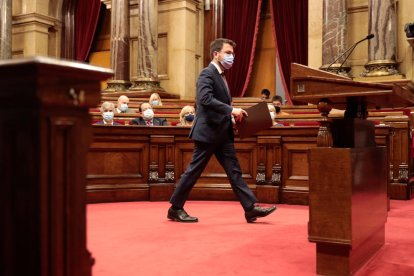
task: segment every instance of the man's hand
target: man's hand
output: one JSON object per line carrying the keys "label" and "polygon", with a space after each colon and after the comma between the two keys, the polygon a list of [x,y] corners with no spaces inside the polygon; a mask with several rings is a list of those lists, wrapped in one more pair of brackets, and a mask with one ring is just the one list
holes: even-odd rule
{"label": "man's hand", "polygon": [[236,121],[241,121],[244,116],[248,117],[248,113],[244,110],[240,108],[233,108],[232,113],[232,114],[234,117]]}

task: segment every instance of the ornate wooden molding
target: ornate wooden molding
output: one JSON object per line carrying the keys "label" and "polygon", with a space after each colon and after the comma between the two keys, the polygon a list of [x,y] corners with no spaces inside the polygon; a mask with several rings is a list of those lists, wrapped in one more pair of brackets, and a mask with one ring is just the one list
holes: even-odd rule
{"label": "ornate wooden molding", "polygon": [[277,164],[273,166],[272,171],[272,176],[270,182],[271,185],[276,186],[280,186],[282,182],[281,179],[282,175],[281,174],[282,169],[280,164]]}

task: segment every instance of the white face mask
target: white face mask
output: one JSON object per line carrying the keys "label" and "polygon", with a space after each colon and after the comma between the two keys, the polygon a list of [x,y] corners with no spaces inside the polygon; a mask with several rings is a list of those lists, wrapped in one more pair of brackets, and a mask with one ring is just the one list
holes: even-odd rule
{"label": "white face mask", "polygon": [[152,109],[148,109],[143,112],[143,117],[145,120],[149,120],[153,119],[154,115],[154,113]]}
{"label": "white face mask", "polygon": [[232,66],[234,62],[234,56],[231,54],[225,54],[224,57],[224,59],[220,61],[221,65],[226,69],[230,69]]}
{"label": "white face mask", "polygon": [[274,120],[275,120],[276,116],[275,112],[270,112],[271,119]]}
{"label": "white face mask", "polygon": [[120,111],[123,112],[127,111],[128,107],[128,105],[126,104],[121,104],[119,108]]}
{"label": "white face mask", "polygon": [[109,121],[113,120],[114,114],[114,113],[109,111],[107,112],[103,112],[103,115],[102,115],[105,121]]}

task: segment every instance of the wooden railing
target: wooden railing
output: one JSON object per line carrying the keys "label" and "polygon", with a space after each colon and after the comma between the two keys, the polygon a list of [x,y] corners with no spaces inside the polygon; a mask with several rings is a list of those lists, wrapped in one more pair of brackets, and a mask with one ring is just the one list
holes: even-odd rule
{"label": "wooden railing", "polygon": [[[190,129],[185,127],[94,126],[93,142],[89,150],[88,159],[87,189],[89,202],[137,201],[142,200],[168,200],[180,176],[184,171],[191,158],[193,147],[193,141],[187,138]],[[317,126],[289,126],[287,127],[274,127],[241,141],[236,135],[235,145],[243,173],[243,177],[261,202],[300,204],[308,204],[308,149],[316,146]],[[376,139],[377,145],[388,147],[390,168],[390,178],[389,193],[391,198],[410,198],[412,193],[408,179],[411,174],[411,164],[409,150],[411,142],[408,117],[398,116],[384,120],[385,124],[376,126]],[[225,173],[215,158],[212,158],[190,195],[190,199],[217,200],[235,200]]]}

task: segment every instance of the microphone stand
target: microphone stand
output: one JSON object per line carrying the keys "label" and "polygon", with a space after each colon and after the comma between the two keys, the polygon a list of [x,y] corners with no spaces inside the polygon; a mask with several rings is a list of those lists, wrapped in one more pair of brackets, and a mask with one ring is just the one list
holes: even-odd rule
{"label": "microphone stand", "polygon": [[[354,45],[351,49],[348,54],[340,65],[337,70],[338,70],[338,75],[340,71],[340,70],[345,62],[349,57],[350,55],[359,43],[358,41],[358,43]],[[360,42],[362,42],[361,40]]]}
{"label": "microphone stand", "polygon": [[338,68],[338,70],[337,71],[339,75],[339,71],[342,67],[345,62],[349,57],[358,44],[366,40],[372,39],[375,36],[372,34],[368,35],[366,37],[355,43],[340,55],[332,62],[329,64],[325,70],[328,71],[329,71],[329,69],[332,65],[346,54],[348,53],[348,54]]}
{"label": "microphone stand", "polygon": [[347,53],[354,48],[356,48],[354,47],[358,44],[355,44],[353,45],[345,51],[330,63],[325,70],[328,71],[329,71],[330,67],[337,61]]}

